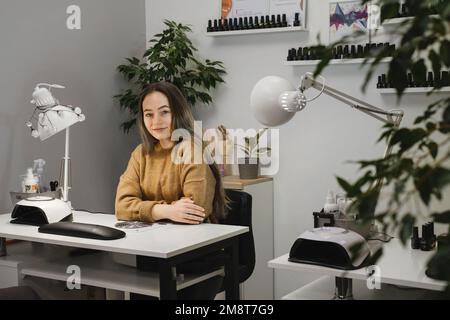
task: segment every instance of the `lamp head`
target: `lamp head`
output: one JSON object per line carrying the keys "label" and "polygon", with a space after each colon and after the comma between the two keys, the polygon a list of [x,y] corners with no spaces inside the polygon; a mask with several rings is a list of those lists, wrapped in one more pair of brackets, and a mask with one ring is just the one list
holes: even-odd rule
{"label": "lamp head", "polygon": [[[71,106],[60,105],[57,99],[55,99],[49,89],[52,88],[64,88],[64,86],[53,84],[39,83],[35,88],[32,97],[31,103],[36,106],[35,112],[30,120],[26,122],[26,126],[31,129],[31,135],[35,138],[39,137],[42,141],[65,129],[78,122],[84,121],[85,117],[82,113],[80,108],[75,108]],[[31,121],[34,117],[37,121],[37,128],[33,128],[33,125]],[[39,111],[36,119],[35,117],[36,111]],[[46,86],[47,88],[40,86]]]}
{"label": "lamp head", "polygon": [[290,82],[280,77],[274,76],[268,76],[258,81],[252,91],[250,101],[250,109],[257,120],[262,124],[269,127],[278,126],[288,122],[296,113],[285,111],[281,106],[280,99],[282,99],[281,94],[285,92],[295,92],[294,88],[290,83]]}

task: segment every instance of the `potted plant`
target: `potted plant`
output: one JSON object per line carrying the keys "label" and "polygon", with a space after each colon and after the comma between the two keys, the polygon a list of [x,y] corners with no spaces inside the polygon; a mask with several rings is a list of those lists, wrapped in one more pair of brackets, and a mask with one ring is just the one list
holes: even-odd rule
{"label": "potted plant", "polygon": [[270,155],[271,148],[267,147],[261,147],[259,143],[261,137],[268,128],[264,128],[257,131],[255,136],[248,137],[248,136],[244,138],[245,145],[238,145],[243,152],[245,156],[238,159],[239,170],[239,174],[241,179],[254,179],[258,177],[259,171],[259,156],[266,154]]}
{"label": "potted plant", "polygon": [[226,72],[221,61],[212,61],[207,59],[203,62],[193,54],[197,51],[186,34],[191,31],[189,26],[177,23],[173,21],[165,20],[164,24],[168,27],[161,33],[157,34],[150,40],[151,46],[144,54],[141,60],[135,57],[127,58],[128,63],[120,65],[116,68],[130,83],[130,87],[120,94],[113,96],[119,100],[121,109],[129,112],[131,118],[120,125],[126,134],[136,123],[136,118],[138,111],[139,92],[148,84],[153,82],[166,81],[170,82],[177,86],[184,95],[192,107],[198,102],[208,104],[213,101],[209,91],[216,87],[218,83],[224,82],[222,77]]}
{"label": "potted plant", "polygon": [[[374,210],[380,198],[380,194],[374,182],[382,178],[383,186],[391,191],[384,203],[389,204],[376,214],[376,218],[383,227],[383,232],[398,232],[399,239],[405,244],[411,238],[413,227],[424,217],[432,221],[450,226],[450,210],[443,209],[433,212],[432,203],[445,200],[443,193],[450,184],[450,98],[435,95],[446,84],[439,80],[430,84],[430,105],[423,107],[423,112],[409,125],[398,128],[391,125],[386,125],[378,141],[387,141],[394,150],[389,157],[366,160],[362,160],[358,162],[362,171],[360,176],[352,182],[342,178],[338,178],[339,183],[348,195],[356,199],[354,206],[360,214]],[[428,64],[436,75],[450,66],[450,43],[449,39],[450,1],[420,0],[406,0],[404,4],[411,15],[410,19],[404,21],[394,32],[400,40],[400,45],[395,48],[394,52],[384,49],[373,49],[367,55],[364,64],[369,67],[362,86],[363,92],[374,74],[375,69],[383,59],[391,55],[392,59],[389,64],[388,77],[396,90],[398,101],[402,98],[408,85],[408,72],[416,79],[426,79]],[[442,246],[433,255],[427,266],[428,275],[448,282],[447,294],[450,294],[450,247]],[[340,40],[328,46],[317,46],[316,50],[321,53],[320,62],[315,71],[315,75],[319,75],[330,62],[333,45],[358,41],[358,34]],[[400,0],[377,0],[370,3],[382,6],[383,16],[381,20],[397,17]],[[441,236],[443,243],[450,243],[450,232]],[[381,248],[374,256],[373,264],[382,254]],[[371,0],[361,0],[365,4]]]}

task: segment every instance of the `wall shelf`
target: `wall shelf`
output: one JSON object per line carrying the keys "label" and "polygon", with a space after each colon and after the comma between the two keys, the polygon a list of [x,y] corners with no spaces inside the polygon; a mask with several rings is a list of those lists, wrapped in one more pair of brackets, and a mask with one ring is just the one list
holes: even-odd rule
{"label": "wall shelf", "polygon": [[273,28],[259,29],[245,30],[227,31],[211,32],[207,32],[206,35],[212,37],[218,37],[231,36],[240,35],[257,34],[270,33],[291,32],[308,32],[308,30],[303,27],[284,27],[280,28]]}
{"label": "wall shelf", "polygon": [[[406,88],[404,92],[405,94],[410,93],[426,93],[431,92],[432,88],[424,87],[419,87],[417,88]],[[396,94],[396,90],[393,88],[386,88],[384,89],[377,89],[377,91],[381,94]],[[446,93],[450,92],[450,87],[444,87],[433,93]]]}
{"label": "wall shelf", "polygon": [[[393,25],[400,24],[405,21],[409,21],[415,18],[413,17],[405,17],[401,18],[397,18],[387,19],[383,21],[382,25]],[[433,14],[428,17],[432,18],[436,18],[440,16],[437,14]]]}
{"label": "wall shelf", "polygon": [[[365,58],[357,58],[355,59],[334,59],[330,60],[330,65],[334,65],[353,64],[361,64],[364,62]],[[316,65],[318,64],[320,60],[304,60],[302,61],[286,61],[285,60],[284,65],[289,66],[307,66]],[[393,59],[391,58],[385,58],[380,61],[381,63],[385,63],[389,62]],[[369,60],[370,63],[373,60]]]}
{"label": "wall shelf", "polygon": [[411,20],[415,17],[400,17],[402,18],[397,18],[387,19],[383,21],[382,25],[394,25],[401,24],[402,22]]}

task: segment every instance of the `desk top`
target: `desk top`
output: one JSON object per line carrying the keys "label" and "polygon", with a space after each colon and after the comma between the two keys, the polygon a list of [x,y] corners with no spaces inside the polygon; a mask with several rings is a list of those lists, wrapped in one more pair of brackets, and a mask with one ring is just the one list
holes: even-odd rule
{"label": "desk top", "polygon": [[[48,234],[38,232],[38,227],[34,226],[14,224],[9,223],[11,216],[10,214],[0,214],[0,237],[44,243],[112,252],[164,258],[168,258],[186,252],[241,234],[248,232],[248,227],[204,223],[199,225],[182,225],[169,223],[165,224],[156,223],[148,227],[140,229],[133,229],[123,230],[127,233],[125,238],[114,240],[100,240],[65,236]],[[117,221],[115,215],[103,214],[93,214],[85,212],[77,211],[73,213],[73,221],[76,222],[102,225],[113,227]]]}
{"label": "desk top", "polygon": [[[383,245],[383,254],[377,264],[380,268],[381,282],[402,286],[414,287],[431,290],[444,290],[446,286],[446,282],[432,279],[425,275],[426,265],[428,261],[435,251],[430,251],[412,250],[408,242],[404,247],[398,239],[393,239]],[[354,270],[343,270],[313,265],[309,264],[297,263],[288,261],[289,254],[285,254],[268,262],[269,267],[297,271],[308,271],[325,275],[355,279],[366,280],[368,276],[365,268]],[[372,251],[379,246],[379,242],[375,241],[368,241]]]}
{"label": "desk top", "polygon": [[257,184],[269,181],[271,181],[274,179],[271,177],[265,176],[261,176],[255,179],[242,179],[241,180],[239,176],[226,176],[222,178],[223,185],[225,189],[233,189],[242,190],[246,186]]}

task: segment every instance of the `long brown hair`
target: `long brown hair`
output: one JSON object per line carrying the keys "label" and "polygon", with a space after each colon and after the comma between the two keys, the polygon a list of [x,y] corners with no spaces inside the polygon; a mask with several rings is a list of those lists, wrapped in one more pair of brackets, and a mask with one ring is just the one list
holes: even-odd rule
{"label": "long brown hair", "polygon": [[[154,92],[159,92],[163,94],[167,97],[172,117],[172,132],[177,129],[184,129],[188,131],[193,139],[197,141],[202,141],[200,137],[195,137],[194,130],[194,117],[186,99],[178,88],[169,82],[162,81],[147,85],[143,90],[140,96],[139,102],[138,119],[138,126],[144,153],[149,153],[153,151],[155,145],[158,141],[147,130],[144,123],[143,106],[143,102],[146,96]],[[212,209],[212,213],[210,217],[211,222],[216,223],[225,216],[225,208],[228,202],[223,188],[221,176],[217,165],[214,163],[209,165],[216,182]]]}

